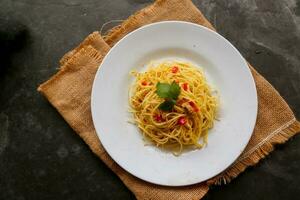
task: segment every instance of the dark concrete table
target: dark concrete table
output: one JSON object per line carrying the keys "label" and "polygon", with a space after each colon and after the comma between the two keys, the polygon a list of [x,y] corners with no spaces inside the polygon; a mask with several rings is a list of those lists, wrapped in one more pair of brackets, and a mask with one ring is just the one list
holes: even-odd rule
{"label": "dark concrete table", "polygon": [[[114,174],[96,157],[50,105],[36,90],[37,86],[57,71],[58,61],[65,52],[74,47],[87,35],[94,30],[99,30],[102,24],[113,19],[124,19],[132,13],[148,4],[149,0],[54,0],[50,1],[32,0],[0,0],[0,71],[0,199],[133,199],[134,197]],[[249,62],[276,87],[300,119],[300,0],[200,0],[195,2],[222,35],[232,42],[242,53]],[[206,200],[219,199],[243,199],[247,200],[266,199],[278,200],[295,198],[300,195],[300,137],[296,136],[284,145],[278,146],[277,150],[256,166],[248,169],[228,185],[219,187],[214,187],[205,198]]]}

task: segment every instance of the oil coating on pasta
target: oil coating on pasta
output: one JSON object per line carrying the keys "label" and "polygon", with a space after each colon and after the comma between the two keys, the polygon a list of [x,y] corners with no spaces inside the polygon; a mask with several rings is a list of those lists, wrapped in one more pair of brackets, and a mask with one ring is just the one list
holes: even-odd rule
{"label": "oil coating on pasta", "polygon": [[[207,144],[207,138],[209,130],[213,127],[216,116],[218,105],[218,98],[213,92],[207,81],[203,71],[189,63],[176,61],[168,61],[157,63],[150,63],[146,71],[140,73],[132,70],[131,74],[136,78],[130,90],[129,102],[133,116],[134,122],[139,128],[145,139],[160,147],[171,147],[173,153],[178,155],[182,152],[183,148],[189,147],[196,148],[201,148]],[[177,83],[180,87],[180,93],[174,106],[171,111],[163,111],[158,107],[164,100],[157,95],[156,90],[156,86],[158,82],[163,83]]]}

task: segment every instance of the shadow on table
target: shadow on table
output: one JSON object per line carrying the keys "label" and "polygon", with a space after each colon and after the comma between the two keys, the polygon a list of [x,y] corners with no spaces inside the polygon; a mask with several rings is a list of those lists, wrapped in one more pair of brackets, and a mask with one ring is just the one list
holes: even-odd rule
{"label": "shadow on table", "polygon": [[9,68],[10,68],[12,59],[13,59],[14,54],[15,54],[23,49],[26,45],[28,41],[29,35],[29,33],[27,29],[24,25],[17,21],[13,20],[8,20],[7,18],[3,17],[0,16],[0,77],[1,79]]}

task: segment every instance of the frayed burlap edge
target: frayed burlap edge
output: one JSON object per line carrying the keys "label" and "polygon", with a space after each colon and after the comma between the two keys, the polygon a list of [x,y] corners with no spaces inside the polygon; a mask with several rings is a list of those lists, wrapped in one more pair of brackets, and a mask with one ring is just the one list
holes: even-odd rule
{"label": "frayed burlap edge", "polygon": [[[166,6],[171,3],[171,2],[164,0],[157,0],[151,4],[142,9],[137,11],[126,19],[121,24],[114,27],[109,30],[102,36],[104,41],[110,46],[114,46],[115,42],[119,40],[119,36],[126,35],[129,28],[129,27],[136,26],[136,28],[140,27],[140,25],[146,25],[144,24],[140,24],[140,19],[145,18],[150,14],[155,12],[157,8],[158,7],[162,6]],[[202,14],[201,12],[198,12],[198,10],[195,6],[191,0],[190,4],[188,4],[189,8],[194,8],[199,16],[198,20],[199,19],[206,19]],[[208,20],[202,20],[202,25],[214,31],[216,31],[214,27],[212,25]],[[165,21],[163,20],[157,20],[160,21]],[[173,19],[169,19],[167,20],[171,20]]]}
{"label": "frayed burlap edge", "polygon": [[[44,90],[44,89],[50,85],[51,86],[50,82],[55,82],[60,76],[68,71],[70,66],[72,67],[75,65],[73,64],[77,62],[79,56],[81,56],[85,55],[96,61],[100,61],[101,60],[103,56],[95,49],[90,45],[89,45],[82,47],[82,48],[75,52],[75,49],[73,55],[64,61],[64,63],[61,67],[59,71],[55,74],[48,80],[41,84],[37,89],[37,91],[41,93],[49,99],[52,97],[45,95]],[[73,71],[74,69],[75,68],[70,69]]]}
{"label": "frayed burlap edge", "polygon": [[133,14],[131,15],[119,25],[116,26],[112,28],[105,33],[105,35],[102,35],[103,38],[105,42],[109,45],[113,44],[112,43],[111,41],[113,41],[116,35],[119,35],[126,31],[126,27],[134,21],[137,17],[139,15],[145,12],[143,11],[152,7],[154,7],[158,5],[165,0],[157,0],[153,3],[152,3],[144,8],[137,11]]}
{"label": "frayed burlap edge", "polygon": [[256,165],[260,160],[264,158],[272,152],[277,144],[283,144],[293,136],[299,133],[300,129],[300,123],[294,118],[272,133],[270,138],[266,138],[265,140],[261,142],[259,147],[255,150],[250,152],[246,155],[237,159],[232,165],[221,174],[207,181],[208,185],[217,185],[229,183],[232,179],[236,177],[246,169],[247,167]]}

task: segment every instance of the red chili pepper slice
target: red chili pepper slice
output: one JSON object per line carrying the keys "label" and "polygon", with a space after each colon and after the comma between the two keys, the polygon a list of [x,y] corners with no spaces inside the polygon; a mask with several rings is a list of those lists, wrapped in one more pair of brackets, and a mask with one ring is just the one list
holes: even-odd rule
{"label": "red chili pepper slice", "polygon": [[142,81],[142,83],[140,83],[144,86],[148,85],[147,81]]}
{"label": "red chili pepper slice", "polygon": [[184,125],[188,122],[187,121],[185,117],[181,117],[179,118],[177,123],[180,125]]}
{"label": "red chili pepper slice", "polygon": [[171,70],[173,74],[174,73],[177,73],[179,71],[179,67],[177,66],[173,66]]}
{"label": "red chili pepper slice", "polygon": [[189,90],[188,89],[188,83],[183,83],[182,86],[185,91]]}
{"label": "red chili pepper slice", "polygon": [[194,112],[199,112],[199,109],[196,104],[192,101],[190,101],[189,104],[193,109]]}
{"label": "red chili pepper slice", "polygon": [[164,121],[163,120],[162,115],[160,114],[155,114],[154,117],[155,121],[160,122]]}

